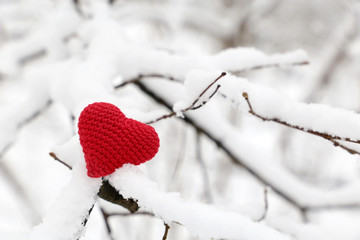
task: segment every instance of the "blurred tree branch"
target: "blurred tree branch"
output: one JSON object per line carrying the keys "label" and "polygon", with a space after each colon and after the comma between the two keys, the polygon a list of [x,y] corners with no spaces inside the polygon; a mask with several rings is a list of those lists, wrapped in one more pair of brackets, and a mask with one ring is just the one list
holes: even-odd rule
{"label": "blurred tree branch", "polygon": [[[30,115],[19,121],[16,126],[17,126],[17,130],[21,129],[22,128],[26,125],[30,123],[34,120],[39,116],[45,112],[52,104],[52,100],[50,99],[46,101],[44,105],[36,110]],[[9,143],[2,147],[4,148],[0,149],[0,157],[4,156],[6,152],[10,149],[13,144],[13,142],[9,142]]]}
{"label": "blurred tree branch", "polygon": [[2,177],[7,181],[14,191],[14,192],[18,197],[18,198],[23,204],[26,208],[27,211],[22,211],[24,214],[28,219],[31,224],[38,222],[41,218],[37,210],[30,199],[26,192],[26,190],[23,185],[13,173],[13,172],[6,164],[0,156],[0,172]]}
{"label": "blurred tree branch", "polygon": [[[360,204],[351,204],[335,206],[326,206],[328,205],[314,207],[310,207],[304,206],[293,196],[289,195],[268,181],[260,174],[254,169],[248,165],[243,160],[239,158],[219,140],[214,136],[203,128],[198,124],[189,116],[184,116],[186,117],[181,119],[193,127],[199,132],[205,135],[211,140],[221,149],[226,153],[231,161],[236,165],[245,169],[252,175],[262,183],[267,186],[271,187],[278,195],[297,208],[301,213],[306,221],[306,212],[310,210],[316,209],[339,208],[359,208]],[[158,103],[162,105],[172,111],[172,105],[164,99],[156,94],[149,88],[141,82],[135,82],[134,84],[151,98]]]}
{"label": "blurred tree branch", "polygon": [[264,211],[262,215],[257,221],[259,221],[259,222],[264,220],[266,217],[268,210],[269,205],[268,200],[268,191],[267,186],[265,186],[264,191]]}
{"label": "blurred tree branch", "polygon": [[123,87],[131,83],[134,83],[140,81],[141,79],[148,78],[155,78],[166,79],[172,81],[178,82],[181,83],[182,81],[171,76],[169,76],[161,74],[141,74],[131,79],[127,80],[122,83],[115,86],[113,87],[116,89]]}
{"label": "blurred tree branch", "polygon": [[[245,169],[252,175],[265,185],[268,185],[273,188],[275,192],[276,192],[283,198],[298,208],[303,210],[303,208],[293,197],[289,196],[270,184],[260,175],[251,168],[245,164],[242,160],[236,157],[223,143],[213,136],[207,131],[196,123],[190,117],[186,116],[185,118],[182,118],[183,121],[195,128],[198,132],[203,134],[211,140],[221,149],[228,155],[230,160],[236,165],[243,167]],[[158,103],[164,106],[170,110],[172,110],[172,105],[164,99],[157,95],[142,83],[140,82],[135,82],[135,85],[139,87],[141,90]]]}
{"label": "blurred tree branch", "polygon": [[334,74],[346,58],[348,54],[346,50],[352,42],[358,35],[358,25],[355,20],[358,16],[354,16],[352,13],[346,16],[344,20],[340,22],[338,28],[334,31],[334,35],[332,37],[328,42],[329,43],[325,51],[330,53],[325,60],[323,65],[320,68],[320,70],[315,77],[316,84],[305,99],[306,102],[314,102],[322,89],[326,88],[329,84],[334,75]]}

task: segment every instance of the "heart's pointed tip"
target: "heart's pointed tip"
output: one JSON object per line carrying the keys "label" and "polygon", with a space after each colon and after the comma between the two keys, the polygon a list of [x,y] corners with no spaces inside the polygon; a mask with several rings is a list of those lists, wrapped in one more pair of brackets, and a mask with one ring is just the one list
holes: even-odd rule
{"label": "heart's pointed tip", "polygon": [[88,177],[93,178],[98,178],[103,177],[103,176],[91,173],[88,171],[87,174]]}
{"label": "heart's pointed tip", "polygon": [[111,174],[116,170],[114,169],[112,170],[108,168],[108,169],[91,168],[87,168],[87,176],[91,178],[96,178],[105,177]]}

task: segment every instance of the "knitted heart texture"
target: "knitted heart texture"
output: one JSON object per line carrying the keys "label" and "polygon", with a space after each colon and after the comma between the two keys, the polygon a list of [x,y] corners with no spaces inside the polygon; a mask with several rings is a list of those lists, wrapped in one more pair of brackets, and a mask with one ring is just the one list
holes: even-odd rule
{"label": "knitted heart texture", "polygon": [[80,115],[78,125],[78,131],[80,138],[80,143],[83,149],[86,163],[87,173],[88,177],[96,178],[106,176],[112,173],[123,165],[128,163],[138,165],[147,161],[153,158],[157,152],[159,147],[159,138],[153,127],[126,117],[119,108],[112,104],[104,102],[96,102],[84,108]]}

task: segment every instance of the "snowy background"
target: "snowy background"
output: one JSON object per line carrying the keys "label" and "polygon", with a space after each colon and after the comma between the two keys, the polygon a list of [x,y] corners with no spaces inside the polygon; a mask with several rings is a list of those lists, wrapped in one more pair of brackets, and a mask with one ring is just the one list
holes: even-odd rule
{"label": "snowy background", "polygon": [[[360,240],[360,114],[360,24],[360,2],[355,0],[286,1],[282,0],[167,0],[73,0],[0,0],[0,239],[82,239],[86,240],[107,239],[163,239],[167,228],[167,239],[318,240]],[[129,117],[153,126],[160,136],[160,149],[154,159],[137,167],[126,165],[108,177],[109,182],[123,197],[136,199],[140,208],[134,213],[96,196],[103,180],[87,178],[84,159],[77,135],[77,118],[84,107],[96,101],[105,101],[116,105]],[[59,161],[50,156],[50,152],[56,155]]]}

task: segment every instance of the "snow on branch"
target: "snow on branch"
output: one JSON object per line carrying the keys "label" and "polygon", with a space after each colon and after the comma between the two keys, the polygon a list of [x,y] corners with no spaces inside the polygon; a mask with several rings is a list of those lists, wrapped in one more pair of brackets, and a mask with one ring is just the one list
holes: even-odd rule
{"label": "snow on branch", "polygon": [[190,102],[191,100],[192,102],[191,104],[187,104],[181,103],[183,104],[174,105],[174,111],[157,118],[157,119],[148,122],[145,124],[151,124],[160,121],[160,120],[172,117],[176,115],[179,116],[183,116],[184,113],[190,110],[194,110],[198,109],[206,104],[216,93],[219,89],[221,85],[217,85],[215,89],[211,92],[210,90],[214,84],[220,80],[220,79],[226,75],[226,74],[227,73],[223,72],[211,82],[197,95],[197,94],[198,93],[194,94],[198,96],[191,96]]}
{"label": "snow on branch", "polygon": [[0,72],[5,75],[13,75],[24,65],[33,60],[43,57],[54,57],[61,58],[63,49],[62,46],[66,37],[74,32],[79,25],[80,20],[74,11],[62,11],[61,7],[66,7],[62,5],[52,16],[41,20],[47,24],[39,24],[37,30],[32,32],[29,36],[24,39],[8,43],[0,52]]}
{"label": "snow on branch", "polygon": [[220,69],[236,74],[246,71],[250,71],[258,69],[266,68],[279,67],[289,66],[304,65],[308,64],[308,60],[307,55],[304,51],[298,50],[286,53],[281,54],[267,55],[253,48],[235,48],[233,49],[227,49],[213,56],[211,60],[213,65]]}
{"label": "snow on branch", "polygon": [[[61,145],[54,147],[53,152],[50,153],[50,156],[65,166],[70,169],[80,161],[85,161],[83,155],[79,141],[79,137],[80,136],[76,135],[65,143]],[[121,206],[127,209],[131,214],[137,211],[139,207],[137,203],[132,199],[125,199],[122,195],[118,194],[115,188],[106,180],[104,180],[98,192],[98,196],[103,199],[107,201]]]}
{"label": "snow on branch", "polygon": [[246,71],[264,68],[303,65],[308,64],[308,58],[305,52],[301,50],[280,54],[268,55],[258,50],[251,48],[246,48],[238,47],[225,50],[213,55],[198,55],[194,56],[190,55],[175,55],[164,51],[144,49],[138,46],[131,45],[118,51],[118,56],[120,60],[122,58],[127,59],[127,63],[118,69],[122,76],[123,82],[114,87],[117,88],[124,86],[129,83],[144,78],[152,77],[157,78],[164,78],[176,81],[183,81],[187,73],[194,69],[219,69],[223,71],[237,74]]}
{"label": "snow on branch", "polygon": [[49,239],[60,240],[79,239],[82,235],[88,216],[96,200],[97,193],[102,182],[102,178],[89,178],[86,173],[85,160],[77,162],[79,163],[73,168],[71,181],[69,183],[62,191],[56,201],[43,220],[41,224],[34,228],[31,237],[34,240],[45,240]]}
{"label": "snow on branch", "polygon": [[347,141],[354,143],[360,143],[360,115],[352,111],[336,108],[322,104],[309,104],[293,101],[280,92],[265,86],[250,83],[246,80],[232,76],[227,76],[225,80],[230,83],[231,88],[236,84],[237,93],[232,89],[226,88],[226,84],[223,84],[223,93],[232,99],[242,96],[246,100],[242,93],[251,97],[251,105],[249,101],[246,104],[250,107],[260,116],[266,119],[276,119],[285,122],[289,125],[301,128],[310,133],[330,139]]}
{"label": "snow on branch", "polygon": [[[0,129],[2,134],[2,138],[0,138],[0,157],[3,156],[12,145],[16,138],[17,132],[22,128],[42,114],[51,106],[52,102],[45,96],[41,96],[41,93],[38,93],[38,99],[35,101],[31,101],[32,93],[27,93],[23,99],[12,104],[12,106],[0,106],[0,114],[7,117],[11,117],[12,121],[8,121],[8,119],[4,118],[0,119]],[[25,109],[22,111],[14,111],[14,109]]]}
{"label": "snow on branch", "polygon": [[[224,77],[224,86],[222,92],[225,96],[235,102],[239,102],[238,96],[241,90],[244,91],[240,94],[244,97],[249,108],[249,113],[265,121],[271,121],[321,137],[330,141],[336,146],[340,147],[352,154],[359,153],[353,150],[337,141],[340,140],[355,143],[360,143],[360,132],[352,130],[355,129],[360,129],[360,116],[356,113],[319,104],[308,104],[293,102],[281,93],[273,89],[260,85],[249,83],[247,80],[230,75]],[[188,73],[184,85],[185,91],[187,96],[174,104],[174,111],[155,120],[147,123],[153,123],[162,119],[176,115],[180,116],[187,111],[196,109],[205,104],[207,100],[203,101],[199,106],[195,106],[200,99],[216,82],[226,75],[223,73],[213,81],[211,79],[218,74],[217,71],[211,71],[195,70]],[[258,98],[256,102],[258,107],[263,111],[265,115],[254,111],[252,104],[249,99],[249,95],[247,91],[252,91]],[[220,85],[218,86],[208,98],[209,99],[216,93]]]}
{"label": "snow on branch", "polygon": [[[215,105],[206,105],[206,111],[196,111],[188,112],[184,120],[217,144],[217,146],[229,155],[229,159],[241,167],[247,169],[250,173],[264,184],[269,186],[282,197],[295,206],[302,210],[317,208],[327,208],[360,207],[360,182],[334,190],[326,190],[309,185],[298,179],[273,159],[268,159],[272,156],[264,150],[260,150],[256,142],[249,141],[222,116],[218,114],[218,110]],[[302,121],[304,128],[315,129],[319,131],[326,129],[343,136],[356,140],[359,135],[350,130],[355,129],[360,129],[360,120],[357,114],[344,110],[332,108],[328,106],[293,102],[284,96],[280,92],[262,85],[250,83],[244,79],[228,75],[221,79],[221,93],[226,95],[229,100],[236,103],[241,103],[243,92],[247,92],[253,96],[252,107],[257,109],[266,116],[275,118],[278,112],[295,120]],[[142,91],[167,108],[171,109],[175,102],[174,95],[179,92],[183,92],[178,85],[171,90],[162,91],[157,82],[149,81],[137,84]],[[204,83],[210,81],[216,73],[210,74],[206,71],[196,71],[195,75],[191,73],[184,83],[189,87],[193,82],[195,89],[199,88],[197,80],[202,77],[209,78]],[[186,97],[180,94],[178,102],[186,101]],[[319,128],[310,128],[311,124]],[[207,87],[206,83],[203,88]]]}
{"label": "snow on branch", "polygon": [[264,239],[269,240],[273,239],[276,240],[289,239],[291,238],[261,223],[255,222],[244,216],[238,213],[225,210],[209,205],[203,204],[196,202],[185,201],[179,194],[174,192],[168,193],[160,190],[155,182],[149,181],[137,167],[130,165],[125,165],[114,173],[110,178],[110,182],[120,193],[126,197],[131,197],[137,199],[139,205],[145,209],[152,212],[166,223],[176,222],[181,224],[189,231],[191,235],[203,238],[260,240]]}
{"label": "snow on branch", "polygon": [[309,129],[307,129],[303,127],[295,125],[292,125],[280,119],[276,118],[268,118],[260,115],[253,110],[249,97],[248,93],[244,92],[243,91],[243,96],[247,103],[249,108],[249,113],[258,118],[264,121],[270,121],[278,123],[291,128],[295,129],[315,135],[323,138],[327,140],[328,140],[334,144],[334,146],[337,146],[345,150],[351,154],[360,154],[359,152],[352,149],[338,142],[337,140],[341,140],[354,143],[360,143],[359,140],[354,141],[349,138],[342,138],[338,136],[334,135],[330,135],[324,132],[320,132],[315,130]]}

